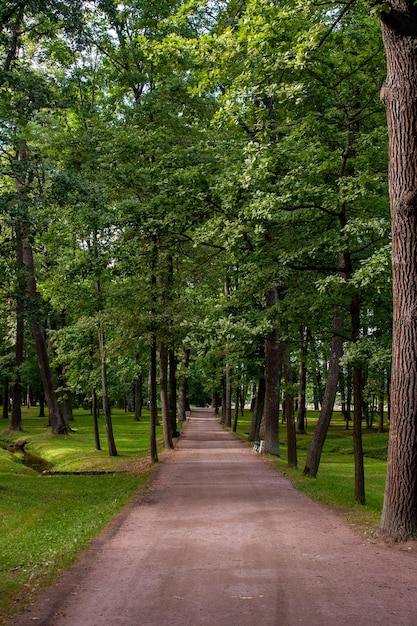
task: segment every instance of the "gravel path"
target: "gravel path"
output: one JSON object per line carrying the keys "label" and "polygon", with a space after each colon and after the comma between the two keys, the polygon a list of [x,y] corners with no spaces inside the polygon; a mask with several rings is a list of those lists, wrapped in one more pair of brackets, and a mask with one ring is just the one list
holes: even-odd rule
{"label": "gravel path", "polygon": [[402,550],[370,542],[353,534],[336,515],[297,492],[257,454],[231,434],[223,430],[211,410],[195,410],[186,424],[175,451],[167,454],[158,468],[150,490],[143,499],[134,500],[70,570],[33,605],[31,610],[13,622],[17,626],[36,624],[40,626],[294,626],[417,626],[417,552],[408,545]]}

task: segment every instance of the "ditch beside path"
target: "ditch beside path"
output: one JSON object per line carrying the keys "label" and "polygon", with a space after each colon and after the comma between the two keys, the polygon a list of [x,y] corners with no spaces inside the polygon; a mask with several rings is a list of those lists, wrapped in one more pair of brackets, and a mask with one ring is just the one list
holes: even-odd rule
{"label": "ditch beside path", "polygon": [[246,444],[222,429],[212,410],[193,410],[173,453],[168,453],[158,468],[150,489],[143,499],[134,500],[72,568],[32,606],[31,610],[13,622],[17,626],[36,624],[40,626],[297,626],[417,626],[417,553],[372,543],[355,535],[336,515],[294,490],[289,482]]}

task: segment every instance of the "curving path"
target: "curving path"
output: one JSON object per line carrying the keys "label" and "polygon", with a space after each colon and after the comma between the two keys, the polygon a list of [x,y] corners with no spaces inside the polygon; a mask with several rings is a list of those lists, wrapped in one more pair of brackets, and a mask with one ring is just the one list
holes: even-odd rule
{"label": "curving path", "polygon": [[414,550],[402,551],[371,543],[355,535],[331,512],[298,493],[257,454],[231,434],[222,429],[211,410],[194,410],[184,429],[175,451],[165,456],[148,493],[141,501],[133,501],[74,567],[25,614],[13,622],[17,626],[27,626],[35,623],[41,626],[300,626],[417,626],[417,555]]}

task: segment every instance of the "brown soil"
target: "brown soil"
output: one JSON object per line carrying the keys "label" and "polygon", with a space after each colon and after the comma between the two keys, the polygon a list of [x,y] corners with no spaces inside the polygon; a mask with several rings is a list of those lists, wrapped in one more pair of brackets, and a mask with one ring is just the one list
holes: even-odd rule
{"label": "brown soil", "polygon": [[164,457],[145,496],[134,500],[54,586],[45,591],[29,611],[13,621],[14,626],[118,626],[293,626],[302,624],[310,626],[417,626],[417,552],[409,546],[394,548],[355,535],[335,514],[294,490],[286,478],[276,473],[263,458],[221,427],[210,410],[193,411],[176,449]]}

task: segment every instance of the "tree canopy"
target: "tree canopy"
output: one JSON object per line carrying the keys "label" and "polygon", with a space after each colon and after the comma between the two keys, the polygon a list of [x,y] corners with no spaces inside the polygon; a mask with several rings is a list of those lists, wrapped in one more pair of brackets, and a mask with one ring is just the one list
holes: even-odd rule
{"label": "tree canopy", "polygon": [[[21,428],[18,408],[26,381],[47,397],[52,433],[68,432],[70,416],[62,409],[68,397],[102,398],[110,454],[118,454],[111,433],[111,402],[126,401],[140,380],[140,397],[149,401],[156,424],[157,387],[160,391],[166,446],[171,446],[177,418],[184,419],[184,401],[177,416],[176,397],[180,380],[189,379],[191,400],[222,405],[224,423],[231,426],[231,404],[263,397],[264,424],[254,418],[253,433],[265,437],[267,453],[279,454],[277,427],[280,409],[287,423],[289,441],[295,441],[293,400],[321,407],[322,430],[305,471],[316,476],[325,431],[336,401],[345,409],[348,424],[351,403],[355,407],[357,480],[355,498],[365,500],[360,474],[360,430],[373,397],[391,410],[389,389],[392,312],[390,206],[388,191],[388,130],[380,90],[385,78],[388,33],[403,28],[401,16],[416,10],[406,2],[392,2],[392,9],[359,0],[350,3],[253,0],[219,2],[140,0],[83,2],[10,0],[0,7],[0,219],[2,318],[0,341],[0,375],[6,395],[13,395],[12,429]],[[25,363],[36,351],[42,383],[25,373]]]}

